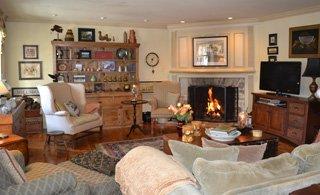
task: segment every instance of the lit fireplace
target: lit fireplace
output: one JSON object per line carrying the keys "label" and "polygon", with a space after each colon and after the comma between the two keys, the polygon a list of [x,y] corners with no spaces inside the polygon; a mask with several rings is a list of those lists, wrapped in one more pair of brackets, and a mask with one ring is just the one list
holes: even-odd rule
{"label": "lit fireplace", "polygon": [[194,120],[210,121],[215,122],[232,122],[237,121],[238,107],[238,87],[227,87],[215,86],[209,85],[211,86],[188,86],[188,102],[192,107],[194,112],[193,115]]}
{"label": "lit fireplace", "polygon": [[211,117],[214,118],[220,118],[223,113],[223,109],[218,99],[216,99],[213,92],[213,88],[212,87],[208,89],[208,99],[207,106],[206,110],[207,110],[206,114]]}

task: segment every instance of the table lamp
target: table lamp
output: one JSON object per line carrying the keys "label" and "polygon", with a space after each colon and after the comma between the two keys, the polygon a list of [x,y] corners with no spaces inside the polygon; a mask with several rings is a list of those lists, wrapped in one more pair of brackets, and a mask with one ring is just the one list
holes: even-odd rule
{"label": "table lamp", "polygon": [[316,99],[315,94],[318,88],[318,86],[316,82],[316,78],[319,77],[320,77],[320,58],[308,58],[307,65],[307,66],[302,76],[305,77],[311,77],[313,81],[312,82],[309,86],[309,87],[311,94],[309,98],[310,102],[311,101]]}

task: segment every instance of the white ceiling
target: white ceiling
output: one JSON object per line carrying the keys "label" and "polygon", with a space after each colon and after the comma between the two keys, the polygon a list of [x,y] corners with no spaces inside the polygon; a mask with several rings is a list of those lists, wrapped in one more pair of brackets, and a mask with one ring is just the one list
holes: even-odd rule
{"label": "white ceiling", "polygon": [[[103,25],[137,26],[150,27],[164,27],[171,25],[179,24],[180,20],[184,20],[188,23],[207,22],[211,21],[216,22],[226,21],[227,17],[231,16],[237,20],[250,19],[259,19],[268,17],[274,15],[280,15],[284,13],[314,7],[320,7],[320,0],[0,0],[0,8],[8,17],[8,21],[45,22]],[[102,16],[107,18],[104,20],[99,19]],[[145,18],[149,22],[144,22]],[[57,16],[52,15],[57,14]]]}

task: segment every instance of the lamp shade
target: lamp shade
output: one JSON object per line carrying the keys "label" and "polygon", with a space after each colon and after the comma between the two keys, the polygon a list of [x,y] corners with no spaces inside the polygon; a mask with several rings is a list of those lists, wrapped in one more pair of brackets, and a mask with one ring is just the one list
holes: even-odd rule
{"label": "lamp shade", "polygon": [[320,58],[309,58],[307,62],[307,66],[302,76],[305,77],[310,77],[315,78],[320,77]]}
{"label": "lamp shade", "polygon": [[0,82],[0,95],[4,95],[9,93],[8,89],[7,88],[3,82],[1,80]]}

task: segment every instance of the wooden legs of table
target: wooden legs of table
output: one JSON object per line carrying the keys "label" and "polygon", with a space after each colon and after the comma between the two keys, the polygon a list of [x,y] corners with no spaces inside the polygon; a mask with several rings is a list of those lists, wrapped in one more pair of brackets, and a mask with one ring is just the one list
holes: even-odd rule
{"label": "wooden legs of table", "polygon": [[156,118],[151,118],[151,135],[154,135],[154,131],[155,125],[157,121]]}
{"label": "wooden legs of table", "polygon": [[66,154],[67,159],[69,158],[68,143],[68,141],[64,138],[64,134],[53,135],[51,134],[47,134],[46,136],[46,140],[44,146],[44,150],[46,150],[48,146],[49,148],[50,146],[50,144],[53,140],[53,142],[55,149],[57,152],[58,154],[58,151],[64,151]]}

